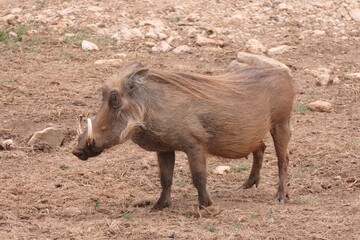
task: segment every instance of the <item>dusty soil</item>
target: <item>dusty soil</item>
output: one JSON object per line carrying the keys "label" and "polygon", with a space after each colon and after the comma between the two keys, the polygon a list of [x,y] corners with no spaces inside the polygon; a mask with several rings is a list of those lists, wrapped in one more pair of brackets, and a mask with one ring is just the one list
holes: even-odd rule
{"label": "dusty soil", "polygon": [[[347,74],[360,72],[360,25],[349,16],[349,10],[360,7],[359,1],[312,1],[278,0],[250,1],[192,1],[113,1],[1,0],[0,8],[0,140],[11,139],[15,141],[15,149],[0,152],[0,239],[273,239],[360,239],[360,80]],[[156,213],[150,211],[160,192],[157,164],[154,153],[144,151],[130,142],[113,148],[86,162],[79,161],[70,153],[75,137],[75,125],[79,114],[94,116],[100,104],[100,90],[103,82],[118,70],[116,64],[94,65],[95,60],[117,58],[120,64],[136,60],[152,67],[202,72],[209,72],[225,67],[236,58],[237,52],[246,50],[245,45],[250,37],[259,40],[268,48],[287,44],[292,49],[272,57],[290,66],[297,90],[292,121],[289,179],[290,200],[282,205],[275,204],[274,199],[278,182],[276,158],[270,137],[266,139],[267,148],[260,187],[247,190],[239,188],[249,174],[251,158],[227,161],[211,157],[208,163],[208,188],[215,206],[199,211],[197,207],[197,194],[191,182],[187,161],[183,153],[178,153],[172,195],[172,206]],[[63,130],[66,136],[60,148],[42,151],[26,144],[31,134],[52,125]],[[316,76],[311,72],[319,68],[328,68],[332,79],[340,79],[339,83],[316,87]],[[152,45],[162,42],[152,35],[144,36],[155,27],[166,35],[161,37],[169,41],[172,49],[161,52],[152,51]],[[334,105],[331,113],[312,112],[307,109],[307,104],[316,100],[326,100]],[[80,44],[84,38],[99,45],[99,51],[82,51]],[[219,43],[202,46],[196,44],[196,35],[214,39]],[[225,164],[231,166],[231,173],[220,175],[213,174],[214,167]],[[176,54],[171,50],[180,45],[188,45],[191,52]],[[158,20],[149,24],[145,20]]]}

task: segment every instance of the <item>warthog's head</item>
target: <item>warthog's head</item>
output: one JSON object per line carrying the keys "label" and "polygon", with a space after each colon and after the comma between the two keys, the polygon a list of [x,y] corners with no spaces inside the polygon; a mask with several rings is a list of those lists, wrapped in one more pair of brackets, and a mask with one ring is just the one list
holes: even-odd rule
{"label": "warthog's head", "polygon": [[132,134],[138,127],[143,125],[144,115],[144,101],[141,94],[144,80],[147,76],[148,70],[138,63],[133,63],[124,67],[104,86],[102,94],[103,95],[102,104],[99,111],[96,115],[93,121],[89,118],[87,120],[88,127],[84,132],[81,123],[81,116],[78,131],[78,141],[77,146],[71,152],[81,160],[86,160],[90,157],[94,157],[100,154],[104,149],[109,148],[131,138]]}

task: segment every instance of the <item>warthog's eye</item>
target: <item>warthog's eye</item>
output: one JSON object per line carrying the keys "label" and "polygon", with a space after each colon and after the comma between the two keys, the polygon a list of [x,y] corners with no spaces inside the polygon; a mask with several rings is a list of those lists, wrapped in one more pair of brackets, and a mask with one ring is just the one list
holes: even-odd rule
{"label": "warthog's eye", "polygon": [[109,95],[109,105],[113,108],[119,108],[123,105],[122,104],[121,100],[117,92],[115,91],[111,91]]}

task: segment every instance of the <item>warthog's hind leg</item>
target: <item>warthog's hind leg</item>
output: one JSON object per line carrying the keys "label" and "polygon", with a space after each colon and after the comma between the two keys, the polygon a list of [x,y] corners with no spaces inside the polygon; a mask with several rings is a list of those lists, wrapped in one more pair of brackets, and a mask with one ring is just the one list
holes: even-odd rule
{"label": "warthog's hind leg", "polygon": [[260,146],[254,151],[253,152],[253,162],[250,174],[248,180],[244,183],[242,187],[245,189],[251,188],[254,185],[254,183],[257,188],[259,183],[260,177],[260,170],[262,166],[263,158],[266,147],[266,145],[262,142]]}
{"label": "warthog's hind leg", "polygon": [[284,203],[286,198],[290,198],[287,191],[287,172],[289,160],[287,152],[288,143],[289,143],[291,135],[289,123],[288,121],[276,124],[271,131],[272,139],[273,137],[275,149],[278,160],[279,182],[278,191],[276,195],[276,201],[279,203]]}

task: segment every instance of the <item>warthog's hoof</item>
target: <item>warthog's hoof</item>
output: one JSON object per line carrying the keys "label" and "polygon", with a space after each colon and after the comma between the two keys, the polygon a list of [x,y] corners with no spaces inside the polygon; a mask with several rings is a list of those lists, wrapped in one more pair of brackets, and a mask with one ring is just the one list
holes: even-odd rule
{"label": "warthog's hoof", "polygon": [[280,204],[284,204],[285,203],[285,199],[289,199],[289,194],[286,192],[278,192],[276,195],[275,202]]}
{"label": "warthog's hoof", "polygon": [[171,205],[170,201],[162,201],[158,200],[156,204],[153,206],[152,211],[158,211],[170,206]]}
{"label": "warthog's hoof", "polygon": [[247,189],[251,188],[255,183],[256,188],[258,187],[260,179],[259,177],[252,177],[254,178],[249,178],[242,186],[242,188]]}

